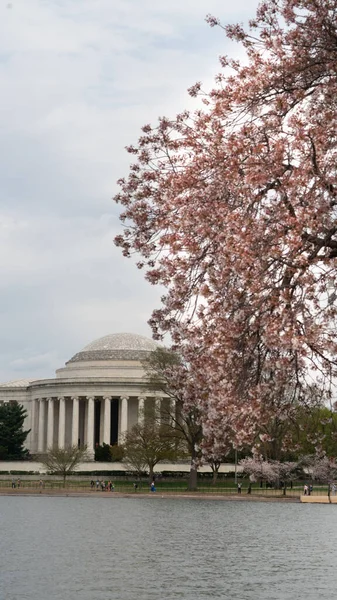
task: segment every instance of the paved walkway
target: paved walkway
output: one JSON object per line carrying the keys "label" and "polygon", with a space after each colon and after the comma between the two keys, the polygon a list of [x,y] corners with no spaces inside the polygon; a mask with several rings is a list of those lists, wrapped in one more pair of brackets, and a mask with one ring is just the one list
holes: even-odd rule
{"label": "paved walkway", "polygon": [[333,504],[337,504],[337,496],[331,495],[330,497],[330,501],[328,495],[301,495],[300,499],[301,503],[312,503],[329,504],[329,503]]}
{"label": "paved walkway", "polygon": [[28,488],[13,489],[9,488],[0,490],[0,496],[24,496],[37,497],[41,496],[54,497],[89,497],[113,499],[114,498],[149,498],[154,499],[173,498],[213,500],[249,502],[255,501],[264,502],[299,502],[299,498],[293,497],[258,496],[243,494],[237,495],[209,493],[209,494],[194,492],[177,493],[175,492],[157,492],[153,493],[149,492],[144,493],[140,492],[125,493],[119,492],[85,491],[81,491],[69,489],[62,489],[58,490],[52,489],[33,490]]}

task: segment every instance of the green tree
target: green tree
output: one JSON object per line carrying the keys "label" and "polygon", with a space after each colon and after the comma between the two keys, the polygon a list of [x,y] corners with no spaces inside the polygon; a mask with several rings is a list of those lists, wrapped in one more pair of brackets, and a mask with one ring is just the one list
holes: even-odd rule
{"label": "green tree", "polygon": [[38,457],[39,462],[46,467],[47,471],[53,474],[61,475],[63,479],[63,485],[65,488],[66,477],[76,470],[76,469],[81,462],[89,461],[90,457],[86,448],[79,448],[75,445],[64,448],[49,448],[47,453]]}
{"label": "green tree", "polygon": [[175,439],[172,435],[172,430],[164,425],[160,426],[154,418],[151,419],[147,418],[144,422],[135,425],[125,434],[123,443],[124,457],[123,461],[125,466],[139,475],[146,470],[149,472],[149,476],[152,481],[154,474],[154,468],[159,461],[166,460],[173,460],[177,454]]}
{"label": "green tree", "polygon": [[323,453],[329,457],[337,457],[337,413],[326,406],[321,405],[308,409],[301,406],[298,410],[297,417],[295,425],[293,438],[300,455],[314,455],[318,451]]}
{"label": "green tree", "polygon": [[122,461],[124,456],[124,452],[123,447],[116,444],[111,445],[104,443],[101,445],[97,445],[95,449],[95,461],[100,462],[118,462]]}
{"label": "green tree", "polygon": [[24,422],[27,415],[27,412],[24,407],[16,402],[13,402],[0,405],[0,460],[19,460],[24,458],[28,455],[28,450],[24,448],[24,443],[30,430],[24,430]]}
{"label": "green tree", "polygon": [[124,451],[122,446],[117,444],[112,444],[114,445],[110,446],[110,453],[112,462],[119,462],[123,461],[124,455]]}
{"label": "green tree", "polygon": [[323,450],[329,455],[334,455],[333,448],[336,450],[337,415],[324,405],[324,400],[320,391],[316,385],[310,385],[301,391],[292,386],[287,386],[278,393],[273,395],[267,400],[262,410],[261,426],[257,427],[257,435],[253,447],[268,461],[296,461],[300,456],[315,454],[317,448]]}
{"label": "green tree", "polygon": [[97,445],[95,449],[95,455],[94,457],[95,461],[100,462],[111,462],[112,460],[111,452],[109,444],[104,443],[101,445]]}

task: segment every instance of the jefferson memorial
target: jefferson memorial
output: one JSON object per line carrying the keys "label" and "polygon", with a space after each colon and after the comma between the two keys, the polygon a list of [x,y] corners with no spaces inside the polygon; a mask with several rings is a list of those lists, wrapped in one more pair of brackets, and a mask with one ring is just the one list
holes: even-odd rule
{"label": "jefferson memorial", "polygon": [[142,418],[145,402],[161,402],[160,395],[156,398],[153,391],[150,397],[147,392],[142,363],[159,344],[141,335],[120,333],[105,336],[92,342],[71,358],[64,367],[57,370],[54,379],[13,381],[0,385],[0,402],[16,401],[24,406],[28,414],[24,427],[31,429],[25,444],[32,454],[45,452],[50,447],[62,448],[69,445],[87,445],[88,450],[92,455],[96,444],[112,444],[120,442],[124,433]]}

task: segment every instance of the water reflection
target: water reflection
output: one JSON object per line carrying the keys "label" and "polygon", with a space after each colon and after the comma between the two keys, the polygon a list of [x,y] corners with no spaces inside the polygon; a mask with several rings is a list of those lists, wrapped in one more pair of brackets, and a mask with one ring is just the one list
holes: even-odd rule
{"label": "water reflection", "polygon": [[172,499],[62,498],[0,497],[1,534],[0,539],[0,600],[129,600],[176,599],[197,600],[214,598],[231,599],[282,600],[290,597],[311,600],[333,596],[335,587],[337,516],[336,506],[327,505],[272,504]]}

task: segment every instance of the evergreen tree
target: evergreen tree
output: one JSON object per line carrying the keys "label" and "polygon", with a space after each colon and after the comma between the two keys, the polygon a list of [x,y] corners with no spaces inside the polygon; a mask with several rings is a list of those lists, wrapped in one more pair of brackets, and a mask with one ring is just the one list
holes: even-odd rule
{"label": "evergreen tree", "polygon": [[24,421],[27,415],[27,412],[24,407],[16,402],[0,405],[0,460],[19,460],[25,458],[28,452],[24,447],[24,443],[30,430],[24,430],[23,427]]}
{"label": "evergreen tree", "polygon": [[101,444],[103,445],[97,445],[95,449],[95,461],[104,462],[111,462],[112,458],[110,450],[110,445],[105,443]]}

